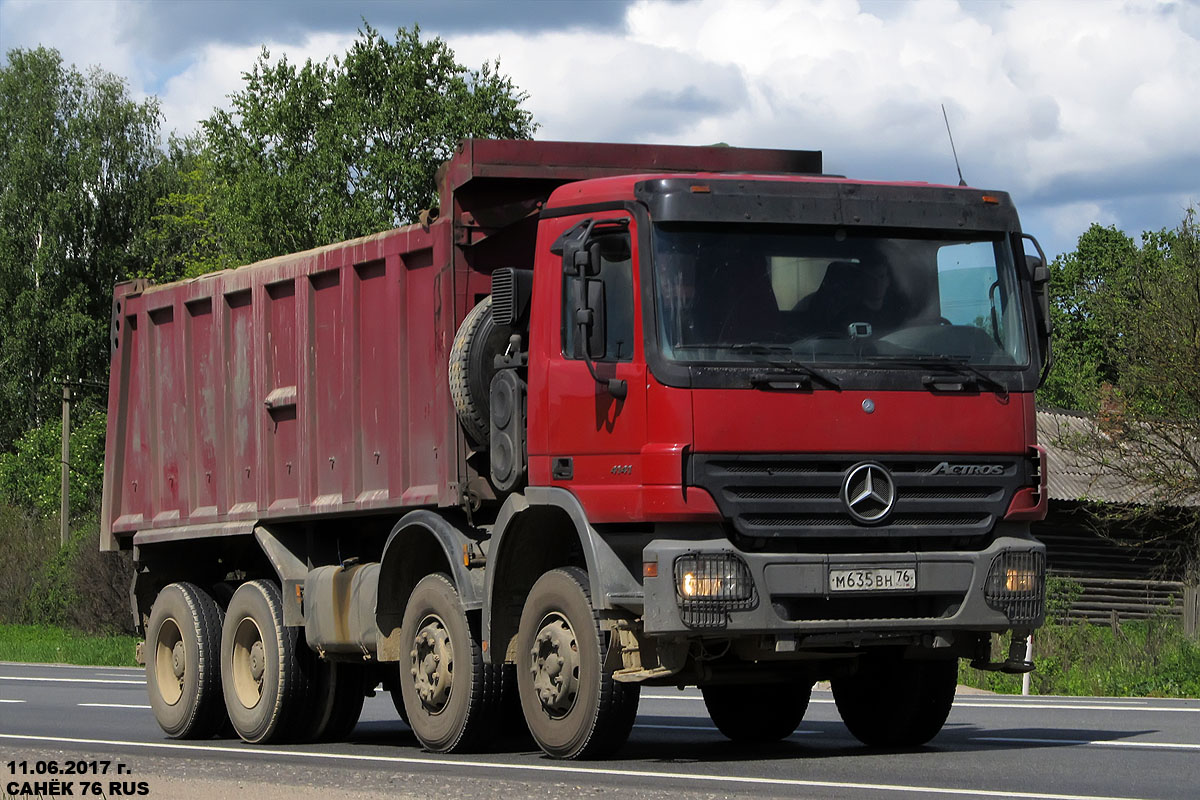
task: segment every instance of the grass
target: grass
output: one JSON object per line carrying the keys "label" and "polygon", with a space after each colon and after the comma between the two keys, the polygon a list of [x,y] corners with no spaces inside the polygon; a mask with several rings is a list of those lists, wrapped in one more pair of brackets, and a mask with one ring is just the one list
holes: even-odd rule
{"label": "grass", "polygon": [[0,660],[21,662],[54,663],[100,666],[137,666],[134,657],[137,637],[124,635],[92,635],[53,626],[0,624]]}
{"label": "grass", "polygon": [[[1109,626],[1072,622],[1053,622],[1034,633],[1036,671],[1031,676],[1031,692],[1042,695],[1200,697],[1200,643],[1184,636],[1179,620],[1163,618],[1124,623],[1115,631]],[[135,666],[134,649],[138,638],[125,635],[90,635],[54,626],[0,625],[0,660],[102,666]],[[1021,692],[1021,676],[976,671],[960,661],[959,683],[1002,693],[1016,694]],[[1007,650],[1007,642],[994,641],[994,656],[1002,659]]]}
{"label": "grass", "polygon": [[[1200,642],[1185,637],[1179,619],[1163,618],[1122,623],[1115,631],[1109,625],[1093,625],[1081,622],[1050,623],[1034,633],[1034,659],[1037,669],[1031,674],[1031,693],[1044,695],[1135,697],[1200,697]],[[976,671],[962,661],[959,670],[959,683],[998,692],[1016,694],[1021,692],[1021,676]],[[993,642],[993,655],[1002,658],[1007,651],[1007,642]]]}

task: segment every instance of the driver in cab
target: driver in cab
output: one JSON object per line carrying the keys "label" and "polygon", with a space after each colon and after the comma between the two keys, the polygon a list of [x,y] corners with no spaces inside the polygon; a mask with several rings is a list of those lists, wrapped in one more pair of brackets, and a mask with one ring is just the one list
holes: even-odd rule
{"label": "driver in cab", "polygon": [[826,334],[842,337],[850,336],[853,327],[857,336],[872,336],[897,327],[900,321],[897,299],[892,291],[893,282],[890,270],[886,263],[876,260],[830,262],[818,289],[799,303],[796,309],[801,328],[815,335]]}

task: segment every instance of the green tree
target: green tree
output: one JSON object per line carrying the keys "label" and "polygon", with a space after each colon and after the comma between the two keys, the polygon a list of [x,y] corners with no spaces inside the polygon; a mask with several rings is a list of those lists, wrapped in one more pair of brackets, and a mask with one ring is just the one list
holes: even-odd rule
{"label": "green tree", "polygon": [[1101,385],[1118,383],[1122,343],[1117,322],[1129,300],[1129,290],[1142,255],[1135,242],[1122,231],[1094,224],[1079,238],[1076,250],[1059,256],[1051,265],[1051,314],[1053,333],[1054,366],[1037,398],[1044,404],[1081,411],[1094,411],[1098,408]]}
{"label": "green tree", "polygon": [[223,196],[202,211],[217,221],[221,235],[209,243],[210,253],[217,243],[242,261],[255,260],[371,233],[415,220],[420,210],[436,204],[435,170],[466,137],[529,138],[535,129],[530,113],[520,107],[525,97],[493,62],[473,71],[457,63],[450,48],[440,39],[423,40],[418,29],[399,29],[391,41],[367,24],[344,57],[297,67],[285,58],[273,60],[266,48],[244,78],[244,88],[231,96],[231,110],[218,110],[202,124],[211,155],[211,174],[200,182]]}
{"label": "green tree", "polygon": [[217,177],[212,156],[201,135],[195,134],[186,137],[174,137],[169,141],[164,159],[154,171],[155,197],[154,213],[136,245],[143,267],[136,275],[159,284],[223,269],[237,267],[241,262],[229,223],[232,218],[226,211],[229,186]]}
{"label": "green tree", "polygon": [[66,378],[105,379],[108,365],[108,324],[113,284],[139,268],[133,243],[153,212],[154,199],[148,190],[148,177],[162,158],[158,149],[159,112],[156,101],[134,102],[121,78],[94,68],[86,76],[64,64],[56,50],[11,50],[0,72],[0,305],[5,310],[0,316],[0,450],[6,449],[21,433],[58,415],[60,396],[54,382]]}
{"label": "green tree", "polygon": [[1177,228],[1143,233],[1139,245],[1117,230],[1093,225],[1080,239],[1078,250],[1054,262],[1052,281],[1057,364],[1040,400],[1098,415],[1098,424],[1090,431],[1057,442],[1077,453],[1084,467],[1139,489],[1138,505],[1112,507],[1102,513],[1108,522],[1118,522],[1146,542],[1170,539],[1180,556],[1167,566],[1195,574],[1200,571],[1200,437],[1200,229],[1195,208],[1189,208]]}

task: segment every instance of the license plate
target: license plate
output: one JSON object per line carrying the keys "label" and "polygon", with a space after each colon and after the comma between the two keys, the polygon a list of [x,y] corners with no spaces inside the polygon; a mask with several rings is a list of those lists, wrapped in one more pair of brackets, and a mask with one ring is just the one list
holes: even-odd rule
{"label": "license plate", "polygon": [[829,574],[829,588],[830,592],[879,591],[910,591],[916,589],[916,574],[915,567],[894,568],[832,569]]}

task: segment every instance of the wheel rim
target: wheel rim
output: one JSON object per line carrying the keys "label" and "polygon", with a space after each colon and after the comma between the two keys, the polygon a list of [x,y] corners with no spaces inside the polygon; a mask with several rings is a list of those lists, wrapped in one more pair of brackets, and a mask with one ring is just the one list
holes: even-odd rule
{"label": "wheel rim", "polygon": [[187,673],[186,650],[179,627],[174,619],[167,618],[159,628],[155,645],[155,674],[158,692],[167,705],[175,705],[182,697],[185,678]]}
{"label": "wheel rim", "polygon": [[247,708],[254,708],[262,697],[266,667],[266,654],[261,631],[253,619],[246,617],[240,621],[234,635],[232,654],[232,675],[235,694],[242,705]]}
{"label": "wheel rim", "polygon": [[560,614],[553,613],[544,617],[531,649],[531,670],[533,681],[533,686],[543,710],[553,719],[560,719],[570,713],[577,699],[579,687],[580,659],[576,636],[568,620]]}
{"label": "wheel rim", "polygon": [[422,620],[414,639],[413,646],[410,651],[411,667],[410,671],[417,696],[426,710],[431,714],[441,713],[448,704],[453,686],[454,651],[449,633],[443,620],[436,615],[428,615]]}

